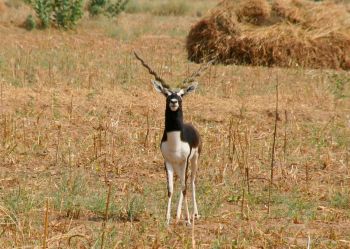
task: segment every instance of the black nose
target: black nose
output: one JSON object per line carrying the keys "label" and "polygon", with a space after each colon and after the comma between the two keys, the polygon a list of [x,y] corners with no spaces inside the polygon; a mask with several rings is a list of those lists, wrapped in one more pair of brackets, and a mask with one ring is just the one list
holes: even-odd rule
{"label": "black nose", "polygon": [[177,103],[178,101],[176,99],[172,99],[169,101],[173,104]]}

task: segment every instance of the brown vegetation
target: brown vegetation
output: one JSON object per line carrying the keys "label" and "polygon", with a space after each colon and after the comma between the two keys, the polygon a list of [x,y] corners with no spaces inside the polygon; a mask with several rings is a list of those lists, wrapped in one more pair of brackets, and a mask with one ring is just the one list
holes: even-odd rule
{"label": "brown vegetation", "polygon": [[258,25],[263,22],[267,20],[270,16],[271,12],[271,8],[267,1],[263,0],[249,0],[247,1],[243,1],[241,5],[239,7],[236,12],[238,19],[241,22],[247,22],[252,23]]}
{"label": "brown vegetation", "polygon": [[243,64],[271,66],[346,69],[350,69],[350,15],[342,5],[333,3],[316,3],[300,0],[276,0],[270,6],[266,0],[253,0],[249,1],[224,1],[207,17],[195,24],[190,31],[187,38],[188,59],[196,62],[216,58],[219,62],[227,64]]}

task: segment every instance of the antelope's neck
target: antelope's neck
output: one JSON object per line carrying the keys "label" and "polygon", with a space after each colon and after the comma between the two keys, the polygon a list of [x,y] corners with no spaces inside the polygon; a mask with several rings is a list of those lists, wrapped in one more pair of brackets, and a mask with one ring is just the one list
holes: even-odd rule
{"label": "antelope's neck", "polygon": [[175,131],[179,131],[181,133],[183,129],[183,114],[181,109],[179,110],[174,112],[169,110],[166,110],[165,117],[165,132],[167,133]]}

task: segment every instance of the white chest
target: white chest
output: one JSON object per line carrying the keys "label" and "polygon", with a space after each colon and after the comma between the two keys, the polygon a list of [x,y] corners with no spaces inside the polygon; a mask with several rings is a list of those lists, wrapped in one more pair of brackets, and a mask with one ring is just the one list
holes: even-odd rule
{"label": "white chest", "polygon": [[184,163],[187,159],[190,153],[190,147],[188,143],[181,141],[181,136],[180,131],[175,131],[171,132],[167,132],[167,140],[161,143],[161,149],[164,159],[165,157],[165,160],[171,163],[176,164]]}

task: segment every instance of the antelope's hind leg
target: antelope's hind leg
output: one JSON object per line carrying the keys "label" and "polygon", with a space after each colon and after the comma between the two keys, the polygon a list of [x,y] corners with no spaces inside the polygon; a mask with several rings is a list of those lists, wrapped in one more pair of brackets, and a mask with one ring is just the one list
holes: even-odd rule
{"label": "antelope's hind leg", "polygon": [[191,179],[192,195],[193,211],[193,215],[195,218],[199,218],[198,208],[196,200],[196,185],[195,187],[196,180],[196,176],[197,172],[199,155],[198,152],[196,152],[191,160]]}
{"label": "antelope's hind leg", "polygon": [[185,203],[186,221],[186,222],[189,226],[190,223],[191,225],[189,212],[186,191],[187,193],[187,169],[188,163],[186,160],[186,164],[182,165],[179,167],[177,168],[179,169],[177,173],[179,175],[181,187],[180,185],[180,194],[179,201],[177,209],[176,222],[178,222],[179,221],[181,217],[182,207],[183,199]]}

